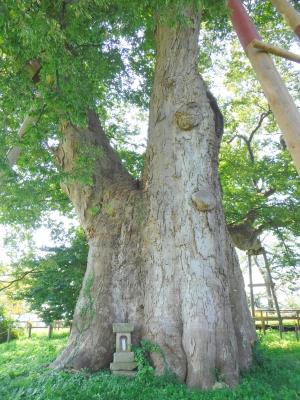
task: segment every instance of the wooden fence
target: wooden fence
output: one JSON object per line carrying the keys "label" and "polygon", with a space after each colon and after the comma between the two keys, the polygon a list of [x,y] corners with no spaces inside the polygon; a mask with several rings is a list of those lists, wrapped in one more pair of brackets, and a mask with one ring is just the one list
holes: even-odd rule
{"label": "wooden fence", "polygon": [[[300,323],[300,309],[284,309],[280,310],[282,322],[282,326],[280,326],[276,310],[272,309],[256,309],[254,319],[257,328],[262,330],[265,335],[267,329],[274,328],[278,329],[282,339],[284,331],[294,330],[297,341],[299,341]],[[9,342],[11,338],[11,333],[12,329],[24,328],[27,330],[28,338],[31,338],[33,329],[48,329],[48,337],[51,338],[54,330],[59,330],[69,326],[69,333],[71,333],[72,321],[67,321],[57,320],[47,325],[39,321],[26,321],[20,322],[16,321],[4,332],[0,332],[0,334],[7,333],[7,342]]]}
{"label": "wooden fence", "polygon": [[48,331],[48,338],[50,339],[52,336],[54,330],[60,331],[58,330],[65,328],[69,328],[69,333],[71,333],[72,323],[72,321],[68,321],[56,320],[49,324],[45,324],[41,321],[21,321],[23,322],[16,321],[7,328],[7,331],[1,332],[0,333],[1,334],[6,333],[7,335],[7,342],[9,342],[11,338],[12,330],[15,329],[23,329],[25,328],[27,332],[28,338],[31,338],[33,329],[47,329]]}
{"label": "wooden fence", "polygon": [[280,324],[277,314],[276,310],[272,309],[256,309],[254,318],[256,325],[256,327],[260,329],[265,333],[267,329],[274,328],[278,328],[281,338],[285,330],[286,331],[294,330],[296,338],[299,342],[300,322],[300,309],[284,309],[280,310],[281,317],[282,321],[282,327]]}

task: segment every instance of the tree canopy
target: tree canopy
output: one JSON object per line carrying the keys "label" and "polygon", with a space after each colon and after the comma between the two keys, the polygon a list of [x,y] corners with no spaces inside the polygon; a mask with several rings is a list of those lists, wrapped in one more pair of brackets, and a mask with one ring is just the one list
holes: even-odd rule
{"label": "tree canopy", "polygon": [[41,258],[32,259],[32,256],[26,259],[22,259],[15,271],[20,275],[26,271],[33,271],[23,278],[17,291],[14,291],[13,297],[18,300],[25,300],[32,310],[37,311],[43,321],[50,323],[55,320],[71,320],[82,283],[83,277],[86,269],[87,255],[88,248],[85,237],[82,231],[76,231],[70,246],[64,246],[47,250],[47,255]]}

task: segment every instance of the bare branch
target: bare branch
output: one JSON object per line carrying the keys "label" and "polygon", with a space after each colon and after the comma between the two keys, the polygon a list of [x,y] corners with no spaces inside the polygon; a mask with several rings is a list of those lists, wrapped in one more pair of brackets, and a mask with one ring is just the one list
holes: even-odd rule
{"label": "bare branch", "polygon": [[263,122],[272,112],[269,107],[268,111],[265,112],[261,114],[259,121],[257,125],[252,131],[250,134],[249,139],[248,138],[249,143],[251,143],[253,139],[254,135],[258,130],[261,126]]}
{"label": "bare branch", "polygon": [[[40,272],[42,271],[38,271],[33,269],[25,272],[19,277],[11,281],[6,285],[1,288],[0,287],[0,291],[2,291],[10,287],[14,284],[24,279],[27,275],[32,274],[42,273]],[[0,281],[1,282],[3,283],[7,281]]]}
{"label": "bare branch", "polygon": [[254,161],[254,157],[253,152],[251,147],[251,143],[255,134],[259,129],[262,125],[263,121],[272,113],[270,109],[267,111],[263,112],[260,116],[258,123],[254,129],[251,132],[248,138],[247,136],[241,134],[237,134],[232,137],[228,142],[228,144],[232,143],[234,139],[239,138],[243,140],[247,146],[250,157],[253,163]]}

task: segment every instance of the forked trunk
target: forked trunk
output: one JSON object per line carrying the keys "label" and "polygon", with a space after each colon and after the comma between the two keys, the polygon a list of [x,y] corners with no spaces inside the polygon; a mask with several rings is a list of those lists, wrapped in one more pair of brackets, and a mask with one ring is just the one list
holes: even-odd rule
{"label": "forked trunk", "polygon": [[[165,361],[153,353],[152,359],[158,373],[162,373],[166,367],[175,372],[179,379],[192,387],[208,388],[220,379],[232,386],[238,382],[240,370],[248,367],[251,361],[251,346],[255,339],[255,333],[247,305],[243,280],[236,255],[225,226],[217,168],[218,153],[222,130],[222,119],[217,107],[197,71],[199,22],[193,13],[186,13],[191,22],[175,29],[160,25],[157,29],[157,62],[150,108],[149,136],[142,190],[137,187],[120,165],[117,176],[120,180],[111,187],[104,178],[100,196],[94,191],[84,203],[86,208],[95,201],[101,203],[101,212],[86,222],[88,212],[79,207],[82,223],[90,236],[90,248],[87,271],[75,312],[72,332],[68,346],[53,366],[97,369],[107,367],[112,359],[114,341],[111,323],[129,321],[135,325],[135,344],[143,337],[159,345],[165,356]],[[78,194],[83,187],[68,188],[71,199],[84,200]],[[110,155],[108,162],[120,164]],[[99,126],[95,134],[104,135]],[[98,168],[105,164],[100,159]]]}

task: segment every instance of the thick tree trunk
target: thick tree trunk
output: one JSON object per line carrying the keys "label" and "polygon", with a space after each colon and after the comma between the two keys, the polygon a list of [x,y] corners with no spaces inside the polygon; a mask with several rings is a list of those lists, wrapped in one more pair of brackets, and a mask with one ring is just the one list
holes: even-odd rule
{"label": "thick tree trunk", "polygon": [[64,128],[64,140],[56,153],[57,159],[66,172],[72,175],[76,170],[76,161],[82,149],[92,149],[95,157],[91,180],[92,184],[79,183],[69,179],[63,183],[62,187],[72,200],[83,227],[89,240],[88,264],[81,291],[74,314],[71,336],[67,348],[54,363],[54,367],[90,368],[96,370],[109,366],[112,356],[114,341],[111,323],[129,320],[135,325],[135,333],[140,339],[143,320],[143,296],[144,291],[142,274],[141,235],[144,212],[143,196],[133,179],[123,167],[116,154],[109,144],[95,113],[89,112],[89,129],[79,129],[69,125]]}
{"label": "thick tree trunk", "polygon": [[[135,325],[135,344],[144,337],[159,345],[165,356],[164,360],[154,355],[152,359],[159,374],[167,367],[191,387],[209,388],[214,384],[217,376],[233,387],[238,381],[240,370],[248,367],[251,361],[251,346],[255,339],[255,333],[247,305],[243,281],[235,252],[226,229],[222,207],[217,167],[218,154],[221,137],[221,115],[197,71],[199,21],[190,13],[191,24],[173,29],[159,25],[157,31],[157,63],[150,109],[149,138],[142,189],[138,189],[116,160],[112,150],[105,141],[105,149],[110,155],[106,161],[116,173],[113,185],[105,175],[100,185],[96,184],[87,202],[82,185],[67,189],[75,204],[87,232],[91,232],[88,267],[76,309],[71,337],[67,348],[53,365],[57,367],[88,367],[94,370],[108,366],[112,358],[114,342],[111,323],[129,321]],[[87,219],[87,203],[97,203],[101,198],[101,213]],[[104,163],[100,159],[97,168],[103,171]],[[94,132],[103,137],[99,125]]]}

